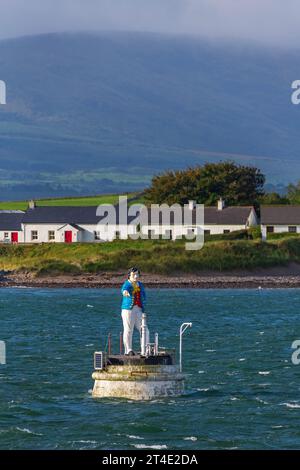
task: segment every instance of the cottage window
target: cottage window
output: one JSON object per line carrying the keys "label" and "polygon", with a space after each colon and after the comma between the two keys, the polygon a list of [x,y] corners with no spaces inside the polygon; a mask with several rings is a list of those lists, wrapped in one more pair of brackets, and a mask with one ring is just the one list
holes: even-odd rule
{"label": "cottage window", "polygon": [[36,230],[32,230],[31,233],[31,238],[32,242],[33,240],[37,240],[38,238],[38,231]]}
{"label": "cottage window", "polygon": [[94,231],[94,239],[97,240],[101,240],[101,235],[100,231]]}
{"label": "cottage window", "polygon": [[297,227],[295,226],[289,226],[288,229],[289,232],[292,233],[297,233]]}
{"label": "cottage window", "polygon": [[274,226],[267,226],[266,229],[267,233],[273,233],[274,231]]}
{"label": "cottage window", "polygon": [[228,229],[224,229],[223,231],[223,235],[224,234],[230,233],[230,230]]}
{"label": "cottage window", "polygon": [[9,238],[9,233],[8,232],[4,232],[4,238]]}
{"label": "cottage window", "polygon": [[162,236],[163,239],[168,239],[169,241],[172,237],[172,230],[168,229],[166,230],[165,230]]}
{"label": "cottage window", "polygon": [[50,241],[55,240],[55,231],[51,230],[52,231],[48,231],[48,240]]}
{"label": "cottage window", "polygon": [[210,235],[211,231],[209,229],[205,229],[207,230],[204,230],[204,234],[209,235]]}

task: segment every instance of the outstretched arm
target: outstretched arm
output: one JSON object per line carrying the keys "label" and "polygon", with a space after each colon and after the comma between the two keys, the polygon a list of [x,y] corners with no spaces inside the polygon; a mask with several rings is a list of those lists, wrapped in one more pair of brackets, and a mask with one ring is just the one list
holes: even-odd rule
{"label": "outstretched arm", "polygon": [[130,294],[128,290],[128,281],[125,281],[121,289],[121,292],[123,296],[130,297]]}

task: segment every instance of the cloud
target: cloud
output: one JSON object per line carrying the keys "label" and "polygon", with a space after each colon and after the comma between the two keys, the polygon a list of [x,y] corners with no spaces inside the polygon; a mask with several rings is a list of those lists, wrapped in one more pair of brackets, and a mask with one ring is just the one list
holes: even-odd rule
{"label": "cloud", "polygon": [[289,45],[296,46],[300,38],[300,30],[298,26],[298,10],[300,10],[299,0],[227,0],[0,0],[0,38],[60,31],[117,30],[146,31],[153,31],[165,33],[195,34],[211,38],[232,38],[250,40],[278,45]]}

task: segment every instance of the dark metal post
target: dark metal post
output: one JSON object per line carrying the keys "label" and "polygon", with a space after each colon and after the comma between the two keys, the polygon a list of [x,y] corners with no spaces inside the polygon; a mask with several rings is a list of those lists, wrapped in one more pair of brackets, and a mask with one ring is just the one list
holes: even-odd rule
{"label": "dark metal post", "polygon": [[120,355],[122,355],[123,351],[123,343],[122,332],[120,332]]}
{"label": "dark metal post", "polygon": [[111,333],[109,333],[108,336],[108,353],[110,356],[111,352]]}

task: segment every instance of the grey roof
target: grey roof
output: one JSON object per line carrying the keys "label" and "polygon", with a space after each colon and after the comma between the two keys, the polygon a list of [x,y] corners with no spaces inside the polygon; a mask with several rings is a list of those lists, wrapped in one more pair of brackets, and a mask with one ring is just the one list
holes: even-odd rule
{"label": "grey roof", "polygon": [[[40,207],[38,206],[33,209],[28,209],[23,218],[23,223],[28,224],[51,223],[71,224],[75,226],[79,224],[97,224],[106,216],[97,216],[96,211],[98,206],[46,206]],[[215,207],[205,207],[204,216],[204,224],[229,225],[245,225],[253,207],[251,206],[230,206],[219,210]],[[174,225],[174,213],[171,211],[170,224]],[[196,211],[193,209],[193,224],[196,224]],[[129,216],[126,223],[130,223],[136,216]],[[150,209],[148,207],[148,224],[151,220]],[[162,215],[160,212],[159,217],[159,222],[162,223]],[[117,218],[116,223],[119,224],[119,215],[117,210]]]}
{"label": "grey roof", "polygon": [[69,225],[70,226],[74,228],[79,231],[83,231],[84,229],[78,225],[76,224],[65,224],[63,225],[57,229],[60,230]]}
{"label": "grey roof", "polygon": [[204,224],[229,225],[245,225],[250,215],[250,213],[253,208],[252,206],[230,206],[219,210],[215,207],[205,207],[204,216]]}
{"label": "grey roof", "polygon": [[[54,223],[75,225],[82,224],[97,224],[107,215],[97,216],[96,213],[98,206],[38,206],[33,209],[27,209],[23,219],[24,224]],[[135,218],[130,216],[127,221],[133,220]],[[117,213],[117,219],[116,223],[118,223],[118,210]]]}
{"label": "grey roof", "polygon": [[24,214],[24,211],[20,210],[0,210],[0,214],[5,213],[15,213],[20,214],[20,213]]}
{"label": "grey roof", "polygon": [[261,223],[265,225],[275,224],[282,225],[300,225],[300,205],[261,205]]}
{"label": "grey roof", "polygon": [[[221,225],[245,225],[249,217],[250,213],[253,208],[252,206],[229,206],[231,207],[226,207],[219,211],[216,207],[204,207],[204,224]],[[196,224],[196,210],[193,210],[192,219],[192,225]],[[170,220],[170,224],[174,226],[174,214],[175,213],[171,212]],[[150,209],[148,209],[148,224],[151,220]],[[162,215],[160,212],[159,219],[159,223],[162,223]]]}
{"label": "grey roof", "polygon": [[0,230],[3,231],[20,231],[22,230],[21,226],[22,220],[24,216],[24,212],[20,211],[0,211]]}

